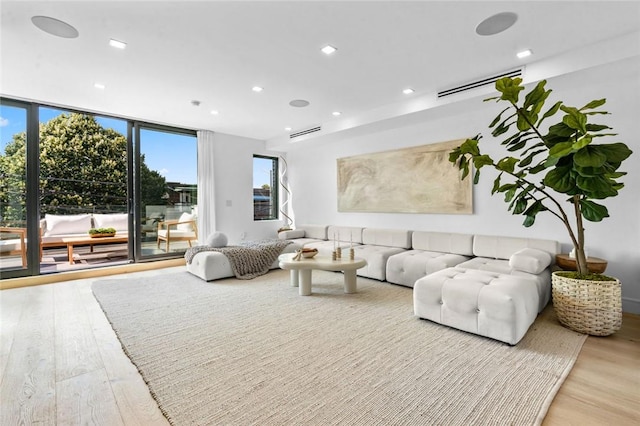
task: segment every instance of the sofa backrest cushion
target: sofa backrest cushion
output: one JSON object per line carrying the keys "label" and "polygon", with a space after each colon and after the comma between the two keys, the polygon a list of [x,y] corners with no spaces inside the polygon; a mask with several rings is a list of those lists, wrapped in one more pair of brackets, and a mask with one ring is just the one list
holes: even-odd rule
{"label": "sofa backrest cushion", "polygon": [[554,260],[556,254],[560,253],[560,243],[553,240],[498,236],[474,235],[473,246],[473,253],[475,256],[499,259],[509,259],[511,255],[524,248],[534,248],[548,252]]}
{"label": "sofa backrest cushion", "polygon": [[195,228],[194,224],[193,222],[188,222],[190,221],[196,220],[196,215],[185,212],[183,212],[177,221],[182,222],[187,222],[189,223],[181,223],[177,224],[176,228],[180,231],[193,232]]}
{"label": "sofa backrest cushion", "polygon": [[278,238],[282,240],[293,239],[304,238],[305,236],[305,231],[302,229],[297,229],[295,230],[290,230],[282,231],[278,233]]}
{"label": "sofa backrest cushion", "polygon": [[512,254],[509,260],[509,266],[513,269],[538,275],[543,272],[548,266],[552,264],[553,258],[549,252],[532,248],[524,248]]}
{"label": "sofa backrest cushion", "polygon": [[88,230],[92,228],[91,214],[69,215],[61,215],[45,214],[45,225],[46,227],[43,233],[43,236],[50,236],[74,234],[88,235]]}
{"label": "sofa backrest cushion", "polygon": [[362,242],[366,245],[373,245],[402,248],[407,249],[411,248],[411,231],[407,230],[388,229],[366,228],[362,231]]}
{"label": "sofa backrest cushion", "polygon": [[300,225],[296,227],[296,230],[304,230],[304,237],[307,238],[318,239],[323,240],[327,240],[327,225]]}
{"label": "sofa backrest cushion", "polygon": [[117,232],[122,233],[126,233],[128,230],[128,213],[115,213],[111,214],[93,214],[93,224],[95,228],[114,228]]}
{"label": "sofa backrest cushion", "polygon": [[327,235],[327,240],[334,240],[345,242],[351,242],[355,244],[362,244],[363,242],[362,236],[363,228],[359,227],[335,226],[328,226]]}
{"label": "sofa backrest cushion", "polygon": [[469,256],[473,256],[473,234],[467,234],[422,231],[414,231],[412,235],[412,248],[418,250],[431,251]]}

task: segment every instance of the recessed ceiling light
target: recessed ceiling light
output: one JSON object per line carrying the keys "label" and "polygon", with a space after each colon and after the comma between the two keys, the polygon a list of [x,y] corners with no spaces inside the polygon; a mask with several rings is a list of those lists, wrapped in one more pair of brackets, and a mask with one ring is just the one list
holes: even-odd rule
{"label": "recessed ceiling light", "polygon": [[219,113],[220,112],[216,110],[212,110],[209,112],[213,115],[218,115]]}
{"label": "recessed ceiling light", "polygon": [[518,18],[517,14],[510,12],[502,12],[489,17],[482,21],[476,28],[476,32],[478,35],[485,36],[495,35],[504,31],[511,27],[516,22]]}
{"label": "recessed ceiling light", "polygon": [[293,129],[290,127],[285,127],[284,130],[286,131],[290,131]]}
{"label": "recessed ceiling light", "polygon": [[414,89],[410,88],[407,88],[403,90],[403,93],[408,95],[409,94],[414,93]]}
{"label": "recessed ceiling light", "polygon": [[522,59],[531,55],[532,55],[532,50],[528,49],[517,53],[517,57],[521,59]]}
{"label": "recessed ceiling light", "polygon": [[338,49],[330,45],[327,45],[322,48],[321,49],[322,52],[328,55],[332,54],[333,53]]}
{"label": "recessed ceiling light", "polygon": [[341,114],[341,112],[337,111],[335,111],[331,114],[334,116],[340,116]]}
{"label": "recessed ceiling light", "polygon": [[121,49],[125,49],[127,45],[125,42],[119,41],[114,39],[110,39],[109,44],[111,46],[115,48]]}
{"label": "recessed ceiling light", "polygon": [[258,86],[255,86],[251,89],[255,92],[259,92],[263,91],[263,88]]}
{"label": "recessed ceiling light", "polygon": [[64,38],[77,38],[79,34],[76,28],[65,22],[46,16],[34,16],[30,19],[36,27],[45,32],[52,35]]}
{"label": "recessed ceiling light", "polygon": [[94,83],[94,87],[98,89],[104,90],[106,86],[104,84],[100,83]]}
{"label": "recessed ceiling light", "polygon": [[309,101],[300,99],[296,99],[298,100],[293,100],[289,102],[289,105],[293,107],[305,107],[309,105],[310,104]]}

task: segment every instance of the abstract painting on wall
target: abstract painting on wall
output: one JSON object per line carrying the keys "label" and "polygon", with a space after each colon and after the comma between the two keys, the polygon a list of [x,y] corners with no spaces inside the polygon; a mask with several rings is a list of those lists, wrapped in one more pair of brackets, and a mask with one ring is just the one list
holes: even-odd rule
{"label": "abstract painting on wall", "polygon": [[461,144],[463,140],[445,142],[337,159],[338,203],[338,211],[343,212],[427,213],[452,214],[472,214],[472,178],[460,180],[460,170],[448,161],[449,151]]}

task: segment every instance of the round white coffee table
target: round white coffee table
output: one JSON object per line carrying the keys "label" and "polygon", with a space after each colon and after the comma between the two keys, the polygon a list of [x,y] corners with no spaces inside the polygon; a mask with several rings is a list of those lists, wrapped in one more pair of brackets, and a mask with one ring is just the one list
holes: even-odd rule
{"label": "round white coffee table", "polygon": [[291,285],[295,287],[299,287],[299,295],[304,296],[311,295],[312,275],[312,270],[342,271],[344,274],[344,292],[349,294],[357,292],[357,285],[356,270],[367,265],[366,260],[358,258],[352,260],[348,258],[343,258],[334,260],[330,257],[317,255],[312,258],[302,258],[299,260],[293,260],[297,253],[288,253],[280,255],[278,259],[280,268],[286,270],[290,270],[291,281]]}

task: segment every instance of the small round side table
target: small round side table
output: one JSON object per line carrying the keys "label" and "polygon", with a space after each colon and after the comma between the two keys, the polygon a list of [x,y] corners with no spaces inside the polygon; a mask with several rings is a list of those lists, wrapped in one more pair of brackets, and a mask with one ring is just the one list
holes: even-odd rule
{"label": "small round side table", "polygon": [[[557,254],[556,257],[556,262],[557,266],[564,270],[571,271],[577,270],[576,259],[569,256],[569,254]],[[589,272],[601,274],[606,270],[607,266],[607,262],[606,260],[594,257],[587,257],[587,267]]]}

